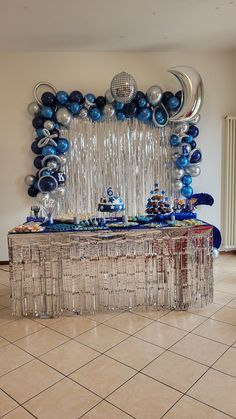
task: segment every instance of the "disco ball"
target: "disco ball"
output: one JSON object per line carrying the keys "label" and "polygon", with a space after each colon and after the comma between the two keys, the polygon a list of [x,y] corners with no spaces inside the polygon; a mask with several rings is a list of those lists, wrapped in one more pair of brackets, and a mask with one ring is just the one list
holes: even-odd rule
{"label": "disco ball", "polygon": [[116,101],[124,103],[128,103],[132,101],[132,100],[135,96],[137,91],[137,85],[135,79],[129,74],[125,72],[122,72],[114,76],[111,82],[111,92],[113,96]]}

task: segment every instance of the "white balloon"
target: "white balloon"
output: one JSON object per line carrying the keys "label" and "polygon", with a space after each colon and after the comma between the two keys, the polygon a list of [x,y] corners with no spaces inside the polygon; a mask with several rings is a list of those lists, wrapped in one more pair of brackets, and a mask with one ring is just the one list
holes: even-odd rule
{"label": "white balloon", "polygon": [[173,181],[173,187],[176,191],[180,191],[182,189],[183,185],[182,181],[178,179],[177,179]]}
{"label": "white balloon", "polygon": [[182,169],[180,169],[176,167],[177,168],[173,168],[172,173],[173,178],[176,179],[181,179],[184,175],[184,170]]}
{"label": "white balloon", "polygon": [[216,259],[219,255],[219,250],[217,248],[213,248],[212,251],[212,255],[213,259]]}

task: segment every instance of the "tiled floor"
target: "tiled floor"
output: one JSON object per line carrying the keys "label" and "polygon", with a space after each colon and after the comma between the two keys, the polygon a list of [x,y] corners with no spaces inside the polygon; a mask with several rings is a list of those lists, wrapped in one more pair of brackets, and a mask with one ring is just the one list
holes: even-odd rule
{"label": "tiled floor", "polygon": [[9,308],[9,287],[7,267],[0,266],[0,416],[9,419],[74,419],[82,417],[86,419],[125,419],[130,417],[140,419],[223,419],[236,417],[236,255],[223,255],[215,261],[215,302],[204,309],[191,309],[187,312],[164,311],[146,312],[103,313],[93,316],[80,317],[76,316],[49,320],[24,319],[18,320],[12,318]]}

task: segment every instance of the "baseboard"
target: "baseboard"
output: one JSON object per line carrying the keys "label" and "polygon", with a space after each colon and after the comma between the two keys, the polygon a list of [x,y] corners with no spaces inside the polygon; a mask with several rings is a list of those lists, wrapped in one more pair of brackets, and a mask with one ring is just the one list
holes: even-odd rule
{"label": "baseboard", "polygon": [[9,265],[9,261],[0,261],[0,265]]}

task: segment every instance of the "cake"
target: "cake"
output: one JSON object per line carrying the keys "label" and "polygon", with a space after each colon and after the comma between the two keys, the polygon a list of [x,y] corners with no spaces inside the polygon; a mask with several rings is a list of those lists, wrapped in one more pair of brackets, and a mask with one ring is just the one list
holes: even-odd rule
{"label": "cake", "polygon": [[167,214],[171,213],[171,206],[169,202],[168,198],[165,194],[165,191],[160,191],[157,181],[154,186],[154,188],[150,193],[151,196],[148,199],[146,207],[146,213],[149,214]]}
{"label": "cake", "polygon": [[98,205],[98,211],[103,212],[110,212],[108,213],[123,211],[125,210],[125,206],[121,197],[117,195],[114,194],[112,189],[113,188],[109,187],[106,192],[106,194],[100,198],[100,201]]}

